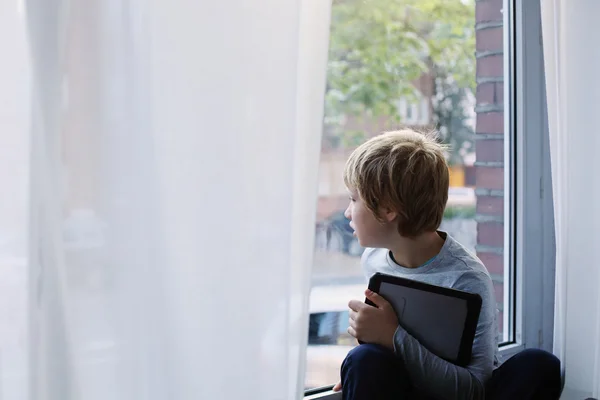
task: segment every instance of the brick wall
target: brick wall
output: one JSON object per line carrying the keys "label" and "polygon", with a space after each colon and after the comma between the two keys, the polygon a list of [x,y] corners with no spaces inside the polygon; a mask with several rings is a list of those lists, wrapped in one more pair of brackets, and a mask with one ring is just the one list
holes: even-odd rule
{"label": "brick wall", "polygon": [[504,127],[503,86],[504,82],[503,65],[503,29],[502,0],[476,0],[476,72],[477,76],[476,107],[477,118],[476,125],[476,152],[475,177],[477,200],[477,253],[488,269],[494,281],[496,297],[500,308],[499,329],[502,330],[503,281],[504,223]]}

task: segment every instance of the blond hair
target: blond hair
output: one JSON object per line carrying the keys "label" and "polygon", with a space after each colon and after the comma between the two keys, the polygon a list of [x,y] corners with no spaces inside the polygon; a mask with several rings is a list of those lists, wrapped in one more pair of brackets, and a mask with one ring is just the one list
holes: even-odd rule
{"label": "blond hair", "polygon": [[380,214],[382,208],[396,212],[398,216],[398,232],[404,237],[414,237],[423,233],[437,230],[441,223],[448,198],[449,173],[444,146],[438,142],[435,134],[425,134],[406,129],[398,131],[388,132],[372,138],[357,148],[350,156],[345,166],[344,181],[348,188],[355,189],[368,208],[378,220],[382,221]]}

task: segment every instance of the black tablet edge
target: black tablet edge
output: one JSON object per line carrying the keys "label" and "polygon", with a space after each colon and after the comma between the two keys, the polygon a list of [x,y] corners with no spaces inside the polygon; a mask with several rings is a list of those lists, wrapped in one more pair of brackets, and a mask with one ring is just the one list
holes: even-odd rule
{"label": "black tablet edge", "polygon": [[377,293],[382,282],[403,286],[420,290],[428,291],[429,292],[466,300],[471,300],[474,296],[479,296],[473,293],[464,291],[457,289],[439,286],[418,281],[377,272],[370,278],[369,285],[369,289]]}
{"label": "black tablet edge", "polygon": [[470,363],[472,356],[472,349],[482,305],[482,299],[479,294],[471,293],[471,299],[467,300],[467,315],[461,339],[461,343],[457,360],[457,365],[465,367]]}
{"label": "black tablet edge", "polygon": [[[372,292],[379,293],[381,281],[380,279],[373,279],[376,277],[382,276],[384,275],[378,272],[377,272],[370,278],[369,282],[368,289],[372,291]],[[377,307],[372,301],[367,298],[365,298],[365,303],[374,307]]]}
{"label": "black tablet edge", "polygon": [[[371,278],[369,281],[368,289],[372,291],[372,292],[379,293],[380,285],[380,280],[376,280],[372,278],[377,275],[383,275],[379,273],[375,273]],[[377,307],[372,301],[365,297],[365,304],[375,307]],[[360,345],[364,344],[364,342],[357,340]]]}

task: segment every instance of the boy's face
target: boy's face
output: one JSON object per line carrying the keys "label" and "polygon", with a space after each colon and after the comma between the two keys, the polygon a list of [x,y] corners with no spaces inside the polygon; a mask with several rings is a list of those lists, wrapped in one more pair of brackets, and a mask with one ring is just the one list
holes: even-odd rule
{"label": "boy's face", "polygon": [[349,205],[344,214],[351,221],[349,226],[354,230],[354,234],[362,247],[387,247],[391,237],[397,231],[394,222],[396,215],[395,213],[383,213],[381,216],[385,222],[380,222],[366,206],[360,197],[357,191],[353,189],[348,189],[350,200]]}

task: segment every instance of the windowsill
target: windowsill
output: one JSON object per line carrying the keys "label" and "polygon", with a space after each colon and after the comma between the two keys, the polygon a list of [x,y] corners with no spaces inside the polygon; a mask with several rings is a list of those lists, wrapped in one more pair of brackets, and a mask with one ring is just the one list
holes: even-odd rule
{"label": "windowsill", "polygon": [[341,399],[341,392],[333,392],[333,385],[332,385],[321,388],[313,389],[305,391],[304,400],[326,400],[324,399],[331,400],[337,400]]}

